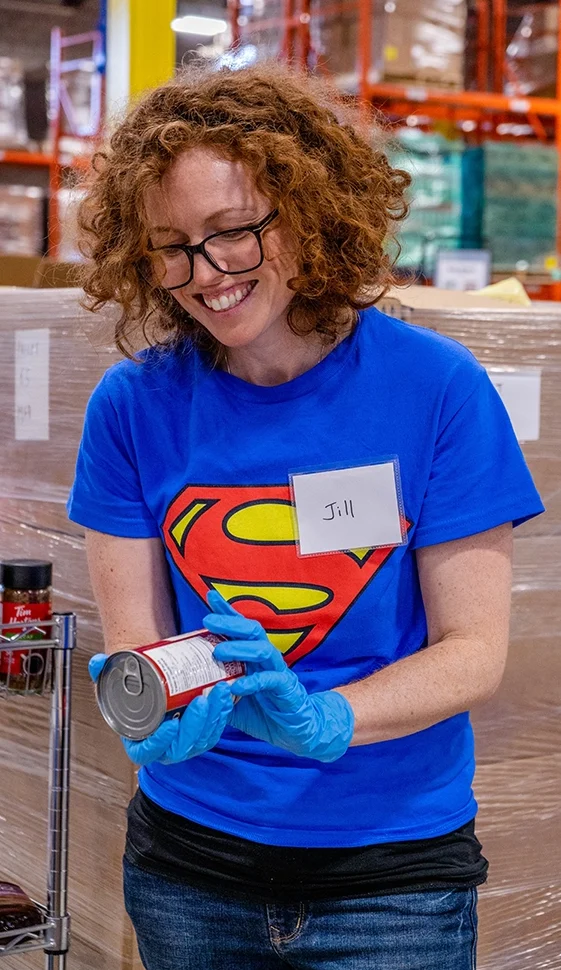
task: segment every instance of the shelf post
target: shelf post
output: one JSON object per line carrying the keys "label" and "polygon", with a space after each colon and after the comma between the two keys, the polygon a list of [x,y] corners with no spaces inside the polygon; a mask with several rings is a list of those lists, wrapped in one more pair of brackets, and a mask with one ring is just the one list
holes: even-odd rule
{"label": "shelf post", "polygon": [[49,771],[47,910],[47,916],[52,925],[49,941],[49,949],[46,953],[46,970],[64,970],[69,942],[69,917],[67,911],[68,867],[68,848],[69,840],[68,827],[69,805],[70,756],[71,680],[73,650],[76,642],[76,618],[74,614],[59,614],[54,617],[56,624],[56,637],[61,647],[53,650],[53,690],[51,704],[50,754]]}

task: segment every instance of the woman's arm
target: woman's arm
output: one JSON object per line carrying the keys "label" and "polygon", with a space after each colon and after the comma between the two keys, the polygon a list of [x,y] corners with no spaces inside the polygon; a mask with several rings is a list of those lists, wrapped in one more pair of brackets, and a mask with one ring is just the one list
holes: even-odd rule
{"label": "woman's arm", "polygon": [[336,689],[350,702],[355,714],[355,730],[351,745],[359,745],[397,738],[417,732],[490,698],[499,685],[505,665],[508,645],[512,569],[512,524],[508,523],[492,530],[459,540],[422,548],[417,551],[418,570],[428,625],[428,647],[375,673],[362,681]]}
{"label": "woman's arm", "polygon": [[86,548],[89,571],[95,599],[100,612],[106,652],[111,653],[123,649],[130,649],[171,636],[177,633],[172,605],[173,601],[163,546],[159,538],[137,539],[123,538],[88,530],[86,534]]}

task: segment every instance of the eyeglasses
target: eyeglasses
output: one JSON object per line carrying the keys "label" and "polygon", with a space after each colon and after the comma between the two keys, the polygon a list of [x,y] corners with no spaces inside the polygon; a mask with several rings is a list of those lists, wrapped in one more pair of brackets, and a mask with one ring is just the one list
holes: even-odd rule
{"label": "eyeglasses", "polygon": [[187,285],[193,280],[195,255],[200,254],[217,270],[228,275],[240,275],[259,268],[264,260],[264,255],[261,234],[279,215],[279,211],[275,209],[257,224],[239,227],[215,233],[205,238],[198,245],[178,244],[152,249],[150,253],[159,255],[159,259],[153,263],[159,285],[168,290],[177,290]]}

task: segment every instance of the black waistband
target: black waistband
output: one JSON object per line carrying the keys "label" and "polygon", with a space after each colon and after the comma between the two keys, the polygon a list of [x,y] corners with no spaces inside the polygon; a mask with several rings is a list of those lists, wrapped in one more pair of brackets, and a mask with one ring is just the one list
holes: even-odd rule
{"label": "black waistband", "polygon": [[352,848],[301,849],[263,845],[202,826],[159,807],[139,789],[129,805],[126,856],[130,862],[167,877],[218,890],[266,901],[343,898],[436,889],[462,889],[482,884],[486,879],[488,864],[475,833],[473,820],[449,834],[433,838]]}

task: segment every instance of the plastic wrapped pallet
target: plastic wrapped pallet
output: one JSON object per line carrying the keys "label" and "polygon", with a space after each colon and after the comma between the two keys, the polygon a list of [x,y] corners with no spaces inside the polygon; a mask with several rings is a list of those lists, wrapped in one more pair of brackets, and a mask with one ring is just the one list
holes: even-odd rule
{"label": "plastic wrapped pallet", "polygon": [[448,88],[463,88],[464,82],[467,10],[466,0],[431,0],[421,5],[413,0],[396,0],[384,4],[383,26],[384,34],[383,62],[380,71],[382,81],[408,81]]}
{"label": "plastic wrapped pallet", "polygon": [[[86,402],[93,387],[117,355],[89,334],[90,316],[80,309],[78,290],[0,289],[0,352],[3,362],[0,380],[0,421],[3,459],[0,470],[0,546],[2,558],[16,557],[50,559],[54,565],[54,609],[78,614],[78,646],[74,659],[72,694],[72,756],[70,814],[69,901],[73,930],[68,970],[136,970],[140,967],[132,931],[122,903],[121,862],[125,828],[125,808],[135,785],[134,771],[118,739],[102,724],[87,672],[88,657],[102,647],[100,624],[88,580],[82,530],[66,520],[65,504],[72,477]],[[17,698],[0,701],[0,760],[4,772],[0,792],[0,872],[4,878],[20,884],[39,901],[44,901],[46,884],[46,791],[48,764],[49,698]],[[37,331],[48,332],[48,423],[36,425],[42,434],[48,429],[48,439],[33,440],[15,412],[15,384],[23,378],[17,347],[35,347]],[[26,954],[2,958],[7,970],[22,970],[43,966],[43,955]],[[42,404],[41,398],[29,402],[31,409]],[[36,364],[31,376],[39,377]]]}
{"label": "plastic wrapped pallet", "polygon": [[456,249],[461,245],[463,231],[462,220],[462,170],[463,144],[460,140],[450,141],[439,135],[409,128],[399,132],[390,146],[390,158],[394,166],[411,174],[412,182],[408,195],[410,203],[410,211],[404,222],[400,225],[398,237],[400,248],[398,263],[399,268],[429,275],[433,273],[437,250],[441,248]]}
{"label": "plastic wrapped pallet", "polygon": [[[447,88],[462,88],[464,81],[465,41],[467,13],[467,0],[431,0],[421,6],[413,0],[370,0],[372,27],[370,34],[370,82],[401,81]],[[333,76],[340,89],[350,93],[358,93],[360,75],[359,54],[360,28],[356,4],[351,0],[335,5],[328,0],[319,0],[315,7],[311,23],[312,50],[316,68]]]}
{"label": "plastic wrapped pallet", "polygon": [[[561,789],[560,655],[558,645],[561,622],[561,312],[553,305],[521,310],[498,306],[441,310],[414,307],[406,312],[412,322],[434,328],[467,344],[484,364],[541,368],[541,426],[539,439],[522,445],[549,513],[521,527],[516,538],[511,649],[504,682],[495,699],[474,713],[478,757],[477,794],[481,806],[479,833],[492,864],[489,884],[481,890],[480,970],[533,970],[537,967],[561,968],[561,927],[555,914],[559,904]],[[0,385],[3,460],[0,472],[0,530],[2,555],[51,558],[55,565],[55,608],[76,610],[79,617],[79,639],[73,686],[73,762],[71,804],[70,907],[75,925],[69,970],[137,970],[133,938],[121,904],[120,862],[125,826],[124,808],[134,785],[134,775],[116,737],[103,725],[95,706],[86,668],[88,656],[101,646],[99,622],[89,586],[81,530],[67,522],[64,510],[85,404],[91,389],[115,356],[85,334],[92,326],[80,312],[78,291],[5,290],[0,301],[0,350],[4,364]],[[0,752],[5,782],[0,791],[0,843],[3,849],[1,873],[41,899],[44,892],[44,837],[48,703],[41,698],[0,703]],[[50,333],[50,415],[48,441],[14,440],[14,378],[15,330],[47,329]],[[5,959],[8,970],[42,966],[39,956]],[[400,300],[407,305],[408,292],[398,291]]]}
{"label": "plastic wrapped pallet", "polygon": [[0,253],[8,255],[30,256],[41,255],[44,249],[45,225],[45,194],[40,187],[13,185],[0,185]]}
{"label": "plastic wrapped pallet", "polygon": [[[360,86],[360,24],[355,0],[347,0],[335,5],[328,0],[317,0],[310,24],[312,57],[313,66],[319,73],[331,75],[338,88],[346,93],[357,94]],[[373,27],[370,33],[370,67],[369,80],[375,82],[381,79],[383,59],[384,23],[385,16],[383,0],[369,0]]]}
{"label": "plastic wrapped pallet", "polygon": [[544,271],[545,260],[556,252],[556,190],[558,163],[558,153],[555,146],[539,144],[519,144],[515,142],[488,141],[483,146],[484,191],[483,238],[485,247],[491,250],[494,269],[499,272],[510,272],[518,267],[521,261],[526,264],[526,268],[536,272]]}
{"label": "plastic wrapped pallet", "polygon": [[[478,967],[482,970],[534,970],[538,967],[561,968],[561,925],[557,916],[561,899],[559,872],[561,868],[561,717],[561,654],[559,650],[561,619],[561,306],[545,303],[521,310],[505,305],[435,309],[426,304],[436,301],[430,290],[420,294],[416,288],[395,293],[392,313],[419,325],[430,327],[467,345],[485,366],[541,369],[541,406],[539,439],[520,442],[548,512],[516,530],[510,653],[503,683],[494,699],[473,713],[478,762],[476,793],[480,807],[478,833],[491,863],[489,883],[480,891],[480,938]],[[468,302],[469,296],[447,294],[450,301]],[[395,305],[396,296],[403,305],[414,304],[404,311]]]}
{"label": "plastic wrapped pallet", "polygon": [[26,147],[27,135],[25,124],[23,74],[21,62],[17,59],[6,57],[0,57],[0,148],[17,148]]}
{"label": "plastic wrapped pallet", "polygon": [[558,24],[559,8],[557,2],[547,2],[538,4],[532,3],[517,8],[516,12],[520,20],[514,35],[507,48],[505,62],[505,93],[512,97],[528,96],[555,97],[556,91],[557,56],[558,46]]}

